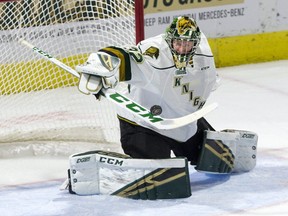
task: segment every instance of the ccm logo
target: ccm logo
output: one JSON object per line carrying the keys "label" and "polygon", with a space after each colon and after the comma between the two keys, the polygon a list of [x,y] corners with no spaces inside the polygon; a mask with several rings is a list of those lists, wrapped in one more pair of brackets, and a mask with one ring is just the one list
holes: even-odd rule
{"label": "ccm logo", "polygon": [[81,158],[77,159],[77,162],[75,163],[81,163],[90,161],[90,157],[83,157],[85,158]]}
{"label": "ccm logo", "polygon": [[243,133],[242,138],[247,138],[252,139],[256,136],[253,134],[244,134]]}
{"label": "ccm logo", "polygon": [[120,160],[112,158],[100,157],[99,161],[103,163],[107,163],[108,164],[122,166],[123,164],[123,160]]}

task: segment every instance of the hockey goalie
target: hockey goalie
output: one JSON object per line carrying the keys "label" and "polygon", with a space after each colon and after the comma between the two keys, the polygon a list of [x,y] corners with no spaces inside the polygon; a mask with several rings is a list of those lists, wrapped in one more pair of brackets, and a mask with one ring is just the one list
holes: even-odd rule
{"label": "hockey goalie", "polygon": [[[251,131],[239,130],[229,130],[217,131],[202,117],[184,126],[172,129],[159,129],[152,126],[124,108],[118,108],[118,118],[120,123],[121,143],[124,154],[102,151],[93,151],[74,154],[70,158],[69,181],[69,192],[80,195],[103,194],[110,194],[139,199],[161,199],[190,197],[191,193],[188,164],[194,166],[197,171],[218,174],[229,174],[233,172],[246,172],[252,170],[256,164],[257,134]],[[204,107],[211,92],[216,88],[218,81],[213,55],[206,38],[194,19],[183,16],[174,19],[167,29],[165,33],[142,41],[135,46],[125,47],[105,47],[91,54],[85,64],[77,66],[76,70],[81,74],[79,82],[79,90],[85,94],[94,94],[99,101],[105,94],[105,90],[116,88],[119,82],[127,83],[127,88],[123,94],[137,103],[149,109],[152,116],[162,116],[166,118],[177,118],[196,112]]]}

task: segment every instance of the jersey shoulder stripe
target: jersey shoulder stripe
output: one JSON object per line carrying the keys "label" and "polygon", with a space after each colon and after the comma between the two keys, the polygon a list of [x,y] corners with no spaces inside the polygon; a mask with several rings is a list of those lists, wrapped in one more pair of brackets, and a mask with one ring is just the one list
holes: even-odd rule
{"label": "jersey shoulder stripe", "polygon": [[121,61],[119,71],[119,77],[120,81],[126,81],[131,80],[131,67],[130,56],[128,52],[121,48],[119,47],[112,46],[104,48],[103,48],[98,51],[104,52],[110,55],[118,57],[120,60]]}

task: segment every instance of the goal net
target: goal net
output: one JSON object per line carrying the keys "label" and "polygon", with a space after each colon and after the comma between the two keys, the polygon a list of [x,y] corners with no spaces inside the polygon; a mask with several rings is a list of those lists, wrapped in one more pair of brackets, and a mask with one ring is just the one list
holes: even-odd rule
{"label": "goal net", "polygon": [[18,43],[19,38],[23,38],[73,68],[85,61],[90,53],[95,52],[100,48],[113,45],[119,46],[136,43],[137,14],[144,15],[135,11],[138,0],[51,0],[14,0],[14,1],[0,1],[0,102],[0,144],[18,142],[44,140],[74,141],[109,143],[119,142],[119,130],[118,121],[112,104],[103,97],[99,103],[94,96],[87,96],[80,93],[77,87],[78,79],[69,74],[51,63],[40,57],[30,49]]}

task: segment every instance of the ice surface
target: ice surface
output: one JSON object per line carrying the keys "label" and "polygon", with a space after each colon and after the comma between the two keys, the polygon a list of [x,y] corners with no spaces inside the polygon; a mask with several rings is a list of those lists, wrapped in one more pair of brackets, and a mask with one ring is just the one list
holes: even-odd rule
{"label": "ice surface", "polygon": [[11,151],[10,156],[2,156],[7,154],[1,154],[0,163],[0,168],[2,175],[0,179],[0,215],[5,216],[24,216],[65,215],[133,216],[157,216],[172,216],[179,215],[183,216],[200,215],[214,216],[231,215],[288,215],[288,117],[287,113],[288,101],[288,61],[276,61],[265,63],[238,66],[218,69],[219,73],[222,78],[222,83],[212,95],[208,103],[218,102],[219,108],[206,116],[208,120],[218,131],[226,128],[255,131],[259,136],[256,168],[250,172],[241,174],[223,175],[209,175],[196,172],[190,166],[190,173],[192,196],[185,199],[148,201],[127,199],[114,196],[82,196],[72,195],[65,191],[60,191],[59,187],[66,177],[66,171],[68,167],[68,154],[91,149],[104,149],[121,152],[120,146],[116,144],[58,143],[30,143],[7,145],[0,144],[1,153]]}

